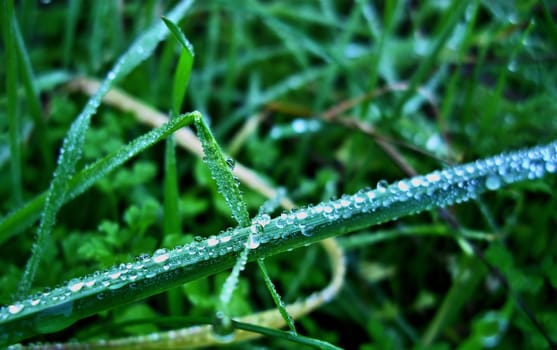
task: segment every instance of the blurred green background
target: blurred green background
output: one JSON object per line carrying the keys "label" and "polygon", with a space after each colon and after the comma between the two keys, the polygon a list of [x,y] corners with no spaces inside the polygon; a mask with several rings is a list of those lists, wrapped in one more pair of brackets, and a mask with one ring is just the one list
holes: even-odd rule
{"label": "blurred green background", "polygon": [[[208,119],[222,148],[238,161],[251,168],[303,206],[376,184],[409,176],[409,167],[420,173],[506,151],[552,141],[557,133],[557,68],[557,6],[550,1],[435,1],[197,1],[179,24],[194,47],[196,55],[183,111],[200,110]],[[300,333],[347,348],[376,349],[465,349],[550,348],[546,338],[525,314],[529,311],[547,334],[557,339],[556,287],[557,283],[556,201],[553,195],[554,176],[489,193],[478,201],[447,208],[462,228],[490,238],[476,243],[487,260],[504,275],[510,289],[475,256],[466,255],[452,237],[434,237],[434,232],[451,232],[451,227],[437,211],[409,217],[371,229],[407,235],[372,244],[344,237],[349,269],[346,284],[335,300],[297,323]],[[24,62],[10,63],[4,34],[0,54],[0,152],[0,214],[4,216],[48,188],[64,134],[88,99],[86,95],[68,89],[67,83],[78,76],[102,79],[135,38],[171,8],[174,1],[21,1],[15,3],[15,13],[40,97],[35,101],[29,99],[23,86]],[[194,236],[215,234],[235,224],[203,161],[177,148],[182,233],[162,235],[164,144],[160,143],[100,181],[91,190],[63,206],[36,281],[37,288],[52,287],[65,280],[129,260],[142,253],[191,241]],[[121,336],[173,328],[156,320],[171,313],[166,293],[77,322],[76,328],[36,339],[47,341]],[[149,59],[116,85],[146,104],[166,113],[171,109],[172,84],[180,47],[170,35]],[[313,246],[265,260],[271,277],[287,302],[303,297],[327,284],[328,268],[319,263],[325,258],[319,247]],[[101,106],[88,131],[80,166],[88,164],[149,130],[130,115],[111,107]],[[33,243],[36,224],[0,245],[0,305],[11,302]],[[210,315],[226,273],[189,284],[177,291],[184,322],[193,317]],[[249,264],[232,303],[239,314],[269,308],[273,303],[256,268]],[[18,80],[15,93],[19,155],[9,151],[10,76]],[[282,340],[262,339],[239,347],[299,348]],[[244,195],[253,216],[265,199],[262,195],[244,188]],[[150,321],[131,327],[110,327],[112,323],[147,317]],[[21,163],[20,187],[13,181],[13,163]]]}

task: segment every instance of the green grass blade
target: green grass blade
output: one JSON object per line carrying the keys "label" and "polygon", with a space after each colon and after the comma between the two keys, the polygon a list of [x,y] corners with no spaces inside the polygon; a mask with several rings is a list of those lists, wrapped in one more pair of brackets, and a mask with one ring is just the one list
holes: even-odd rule
{"label": "green grass blade", "polygon": [[16,41],[14,4],[12,0],[2,0],[2,29],[5,47],[6,71],[6,88],[8,97],[7,106],[7,112],[9,123],[9,137],[11,180],[11,184],[14,204],[18,205],[23,202],[23,195],[21,173],[21,122],[19,114],[17,91],[18,72],[17,63],[17,52],[15,47]]}
{"label": "green grass blade", "polygon": [[[227,231],[202,241],[176,247],[172,250],[158,250],[151,256],[143,256],[132,262],[70,281],[44,295],[40,294],[21,300],[0,309],[0,346],[13,343],[37,334],[53,332],[67,327],[77,320],[120,305],[142,299],[196,279],[202,278],[230,268],[237,262],[238,256],[246,247],[250,248],[249,260],[253,260],[269,256],[307,245],[326,238],[343,234],[435,208],[448,206],[472,199],[484,192],[498,190],[502,186],[525,180],[532,180],[557,172],[557,141],[550,144],[503,154],[400,181],[387,186],[380,182],[376,190],[364,189],[355,194],[286,213],[271,220],[259,230],[257,244],[245,244],[252,233],[252,227],[240,227],[233,231]],[[199,118],[201,114],[193,112],[193,116]]]}
{"label": "green grass blade", "polygon": [[[67,195],[65,202],[78,196],[87,190],[103,177],[149,147],[172,134],[180,128],[191,123],[193,121],[190,113],[178,117],[166,124],[145,134],[103,158],[87,166],[75,175],[68,184]],[[38,219],[41,209],[44,205],[47,194],[46,192],[39,195],[20,209],[5,217],[0,222],[0,244],[22,230],[30,226]]]}
{"label": "green grass blade", "polygon": [[41,156],[45,165],[45,172],[51,171],[53,167],[53,160],[50,154],[51,147],[46,134],[46,129],[39,96],[39,90],[37,86],[37,81],[34,76],[30,59],[18,25],[14,18],[13,24],[13,30],[16,36],[16,44],[17,58],[20,63],[20,72],[21,70],[23,84],[26,95],[26,101],[29,106],[32,117],[35,125],[34,132],[37,136],[40,147]]}
{"label": "green grass blade", "polygon": [[258,259],[257,262],[259,268],[262,273],[265,283],[280,313],[288,326],[290,330],[293,334],[297,334],[293,319],[288,312],[286,308],[285,304],[280,296],[277,291],[268,273],[264,262],[262,259]]}
{"label": "green grass blade", "polygon": [[[175,140],[172,136],[166,140],[165,161],[164,190],[164,235],[181,232],[180,202],[176,162]],[[164,23],[182,47],[179,59],[178,66],[174,75],[174,80],[172,92],[172,118],[179,114],[181,109],[190,77],[193,64],[194,52],[193,47],[181,30],[176,24],[167,18],[163,17],[162,19]],[[183,313],[182,292],[178,289],[173,289],[168,292],[168,306],[171,315],[179,315]]]}
{"label": "green grass blade", "polygon": [[194,57],[194,50],[192,45],[178,26],[174,23],[166,18],[163,17],[163,21],[171,32],[181,45],[182,47],[177,69],[174,76],[172,99],[172,110],[175,115],[179,114],[181,109],[192,70]]}
{"label": "green grass blade", "polygon": [[320,340],[303,336],[289,332],[274,329],[263,327],[256,325],[244,323],[236,321],[231,321],[234,328],[257,333],[265,335],[271,337],[275,338],[284,339],[295,343],[300,344],[306,345],[318,349],[339,350],[342,349],[322,340]]}
{"label": "green grass blade", "polygon": [[68,68],[70,61],[74,44],[77,25],[78,19],[82,4],[82,1],[76,0],[69,0],[68,13],[66,17],[66,27],[64,32],[63,57],[64,67]]}
{"label": "green grass blade", "polygon": [[198,134],[204,150],[204,160],[209,168],[212,176],[216,183],[219,191],[223,196],[235,219],[242,228],[250,225],[250,221],[249,214],[240,189],[237,178],[232,174],[233,160],[229,159],[225,159],[224,155],[204,119],[200,114],[194,118]]}
{"label": "green grass blade", "polygon": [[[46,197],[42,218],[37,233],[31,256],[27,264],[18,289],[18,295],[28,294],[41,259],[43,248],[47,242],[55,222],[55,216],[65,201],[68,183],[75,172],[75,167],[81,156],[81,150],[85,140],[85,135],[89,126],[91,118],[95,113],[103,97],[114,83],[126,75],[140,63],[149,57],[159,43],[166,35],[166,31],[163,25],[159,23],[148,30],[134,42],[131,46],[119,59],[107,76],[96,93],[87,103],[84,109],[72,124],[63,142],[58,161],[58,165],[54,173],[52,181]],[[169,18],[176,20],[183,16],[193,1],[182,1],[169,13]]]}
{"label": "green grass blade", "polygon": [[[164,203],[165,216],[164,219],[164,226],[165,234],[181,232],[181,225],[179,211],[179,193],[176,166],[175,143],[174,138],[168,138],[166,142],[165,163],[165,175],[164,186],[165,190]],[[178,67],[175,73],[172,96],[172,113],[173,117],[178,114],[181,108],[187,86],[190,76],[193,63],[193,48],[178,26],[168,19],[163,16],[162,21],[182,46]]]}
{"label": "green grass blade", "polygon": [[176,162],[175,140],[171,137],[166,139],[165,151],[164,180],[164,231],[165,235],[173,233],[179,233],[181,230],[181,223],[179,209],[179,192],[177,175]]}

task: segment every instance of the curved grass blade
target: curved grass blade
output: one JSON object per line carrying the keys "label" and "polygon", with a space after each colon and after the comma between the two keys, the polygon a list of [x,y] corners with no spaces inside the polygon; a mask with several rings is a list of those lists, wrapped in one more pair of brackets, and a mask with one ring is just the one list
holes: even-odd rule
{"label": "curved grass blade", "polygon": [[[258,244],[250,249],[249,260],[270,256],[322,240],[326,238],[343,234],[409,215],[470,200],[484,192],[497,190],[503,186],[525,180],[531,180],[557,172],[557,141],[550,144],[503,154],[400,181],[387,186],[380,182],[376,190],[364,189],[352,195],[285,213],[271,220],[258,235]],[[7,345],[40,333],[54,332],[68,326],[78,320],[110,308],[145,298],[189,281],[208,276],[227,269],[235,264],[239,253],[246,247],[247,238],[252,234],[250,227],[241,227],[231,232],[227,231],[203,241],[177,247],[170,251],[158,250],[151,256],[141,256],[136,261],[70,281],[46,293],[40,293],[7,306],[0,309],[0,345]]]}
{"label": "curved grass blade", "polygon": [[[120,79],[129,73],[140,63],[149,57],[159,43],[166,35],[166,31],[163,25],[159,23],[148,30],[133,43],[130,47],[118,60],[105,79],[96,93],[87,103],[84,109],[72,124],[63,142],[58,160],[58,164],[46,196],[44,209],[33,247],[31,256],[27,264],[18,288],[18,295],[23,295],[29,292],[41,259],[43,248],[47,242],[55,222],[55,216],[65,201],[67,196],[68,183],[74,174],[76,165],[81,156],[81,150],[85,140],[85,136],[92,117],[100,104],[102,98],[109,90],[116,80]],[[169,18],[175,20],[182,17],[193,1],[182,1],[169,13]]]}
{"label": "curved grass blade", "polygon": [[[88,189],[101,178],[120,166],[130,159],[161,140],[167,137],[182,127],[192,123],[192,113],[177,117],[159,128],[154,129],[123,146],[119,149],[103,158],[87,166],[73,177],[68,183],[66,199],[64,203],[76,197],[84,192]],[[47,192],[39,195],[29,202],[23,207],[6,217],[0,221],[0,244],[4,242],[18,232],[33,224],[39,216],[40,211],[46,200]]]}

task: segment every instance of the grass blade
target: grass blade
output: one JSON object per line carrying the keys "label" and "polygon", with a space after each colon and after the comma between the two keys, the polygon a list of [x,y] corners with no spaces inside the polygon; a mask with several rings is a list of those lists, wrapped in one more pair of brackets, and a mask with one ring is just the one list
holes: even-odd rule
{"label": "grass blade", "polygon": [[7,106],[7,111],[9,123],[9,138],[11,173],[11,181],[13,200],[17,206],[23,202],[21,171],[21,121],[19,117],[19,111],[17,93],[17,70],[17,52],[15,48],[16,41],[15,24],[15,17],[13,0],[3,0],[2,5],[2,30],[4,39],[6,54],[6,88],[8,97]]}
{"label": "grass blade", "polygon": [[262,259],[258,259],[257,262],[259,268],[263,275],[264,280],[267,287],[278,309],[289,328],[293,334],[298,334],[295,327],[293,318],[289,315],[285,305],[282,299],[278,293],[271,279],[268,274],[266,267]]}
{"label": "grass blade", "polygon": [[[557,141],[550,144],[503,154],[401,181],[385,186],[381,182],[376,190],[364,189],[353,195],[290,212],[271,220],[260,233],[258,245],[250,250],[249,259],[253,260],[307,245],[326,238],[343,234],[435,208],[447,206],[472,199],[484,192],[498,189],[502,186],[525,180],[532,180],[557,171]],[[139,258],[128,267],[124,264],[71,281],[53,290],[47,295],[42,294],[18,301],[0,310],[0,346],[16,342],[36,334],[52,332],[66,327],[77,320],[113,307],[138,300],[193,280],[211,275],[231,267],[237,262],[238,254],[245,249],[247,239],[252,233],[251,227],[241,227],[231,232],[227,231],[203,241],[177,247],[171,251],[159,250],[152,256]],[[198,119],[201,114],[194,112],[191,116]]]}
{"label": "grass blade", "polygon": [[219,192],[223,195],[228,206],[231,209],[232,215],[241,227],[245,227],[250,225],[250,220],[248,210],[241,193],[237,179],[232,173],[232,169],[234,165],[233,159],[225,159],[224,155],[205,121],[203,117],[199,114],[194,120],[198,133],[199,138],[202,144],[204,152],[204,159],[211,172],[211,174],[217,185]]}
{"label": "grass blade", "polygon": [[[174,137],[169,137],[166,141],[165,155],[164,196],[164,235],[181,232],[180,202],[176,163],[176,143]],[[177,69],[174,75],[174,80],[172,92],[172,118],[179,114],[181,109],[192,68],[194,54],[193,47],[187,39],[179,27],[169,19],[162,17],[163,22],[182,46]],[[179,315],[183,313],[182,294],[180,290],[174,289],[168,292],[168,306],[171,315]]]}
{"label": "grass blade", "polygon": [[289,332],[258,326],[253,324],[249,324],[236,321],[232,321],[233,327],[237,329],[258,333],[271,337],[283,339],[296,343],[310,346],[311,348],[321,349],[340,350],[340,348],[329,343],[324,341],[312,338],[305,337],[300,335]]}
{"label": "grass blade", "polygon": [[39,92],[32,68],[29,56],[22,37],[22,36],[15,17],[12,25],[16,40],[15,46],[17,54],[17,59],[20,64],[20,71],[22,75],[23,84],[26,95],[26,101],[29,105],[31,115],[35,125],[34,132],[37,136],[40,147],[39,147],[45,166],[45,171],[48,172],[52,170],[53,165],[53,161],[49,151],[51,150],[50,143],[46,136],[46,129],[39,96]]}

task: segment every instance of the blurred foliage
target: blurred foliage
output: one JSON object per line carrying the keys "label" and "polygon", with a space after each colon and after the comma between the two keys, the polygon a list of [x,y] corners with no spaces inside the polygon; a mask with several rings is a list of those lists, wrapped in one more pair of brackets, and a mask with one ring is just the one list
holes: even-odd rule
{"label": "blurred foliage", "polygon": [[[550,1],[443,1],[295,1],[199,1],[179,25],[195,48],[196,56],[183,111],[199,110],[207,116],[223,150],[234,143],[236,159],[287,191],[299,204],[314,203],[329,197],[407,176],[379,143],[385,141],[396,149],[396,154],[419,173],[513,149],[551,141],[557,134],[557,43],[556,6]],[[557,223],[557,202],[553,194],[556,178],[513,186],[486,195],[478,202],[448,208],[462,228],[492,233],[497,239],[478,245],[487,260],[507,278],[510,290],[481,264],[470,264],[455,240],[430,236],[403,237],[347,250],[350,272],[344,289],[334,301],[296,324],[300,333],[348,348],[375,349],[467,349],[548,348],[548,343],[528,318],[518,300],[522,301],[550,336],[557,334],[557,310],[554,302],[557,285],[557,240],[552,229]],[[35,285],[40,289],[164,246],[169,248],[235,225],[204,163],[178,148],[177,155],[183,235],[163,235],[162,187],[164,147],[161,143],[98,182],[92,190],[64,205]],[[151,23],[158,20],[172,2],[107,1],[83,2],[71,0],[62,2],[17,1],[16,14],[36,77],[63,70],[75,75],[103,77],[120,53]],[[86,336],[109,337],[167,329],[156,317],[170,313],[165,294],[78,322],[76,329],[39,338],[50,341]],[[325,285],[329,274],[318,247],[310,247],[265,260],[269,273],[283,296],[290,302]],[[170,39],[118,86],[161,111],[171,110],[172,84],[180,47]],[[125,113],[101,106],[88,132],[81,165],[88,164],[148,130]],[[86,99],[62,86],[43,89],[40,95],[53,162],[62,139]],[[27,201],[48,187],[52,175],[44,169],[30,108],[19,90],[24,197]],[[10,303],[33,241],[36,225],[0,246],[0,304]],[[186,310],[183,319],[210,315],[225,274],[180,287]],[[274,305],[256,269],[247,268],[232,303],[239,314]],[[3,87],[0,91],[0,214],[5,215],[14,209],[9,169],[7,100]],[[380,229],[400,229],[425,224],[447,225],[439,213],[431,212],[385,224]],[[478,275],[478,285],[462,293],[452,293],[464,270]],[[249,211],[255,215],[264,197],[244,190]],[[266,339],[252,343],[282,348],[298,346],[280,340]],[[140,318],[150,321],[135,326],[110,328],[111,324]],[[330,111],[359,96],[368,96],[337,115]],[[242,129],[257,117],[256,127],[242,135]],[[5,81],[7,65],[0,65],[0,81]],[[443,308],[445,300],[462,307]],[[425,334],[436,334],[427,343]]]}

